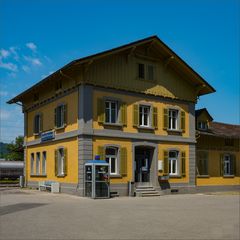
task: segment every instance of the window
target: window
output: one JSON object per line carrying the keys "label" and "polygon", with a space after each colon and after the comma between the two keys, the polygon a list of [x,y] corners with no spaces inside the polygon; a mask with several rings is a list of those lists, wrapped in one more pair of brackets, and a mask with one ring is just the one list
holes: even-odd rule
{"label": "window", "polygon": [[178,151],[169,151],[169,174],[172,175],[178,175]]}
{"label": "window", "polygon": [[55,83],[55,90],[57,91],[62,89],[62,82],[63,81],[59,80]]}
{"label": "window", "polygon": [[148,80],[154,80],[154,67],[152,65],[148,65]]}
{"label": "window", "polygon": [[41,131],[41,116],[42,115],[39,114],[35,115],[34,120],[34,134],[39,134]]}
{"label": "window", "polygon": [[39,93],[35,93],[33,96],[34,103],[35,102],[39,100]]}
{"label": "window", "polygon": [[168,126],[170,130],[177,130],[178,128],[178,110],[173,109],[169,109],[168,119],[169,123],[168,121]]}
{"label": "window", "polygon": [[110,167],[110,174],[112,174],[113,175],[118,173],[117,158],[118,149],[117,148],[109,147],[107,148],[106,149],[106,161],[109,163]]}
{"label": "window", "polygon": [[117,123],[118,121],[118,105],[116,101],[105,101],[105,122],[108,123]]}
{"label": "window", "polygon": [[138,77],[142,79],[145,79],[145,68],[144,64],[140,64],[142,63],[138,64]]}
{"label": "window", "polygon": [[31,175],[35,174],[34,173],[34,153],[31,153],[31,168],[30,172],[31,170]]}
{"label": "window", "polygon": [[228,138],[226,138],[225,141],[225,146],[231,146],[229,147],[234,146],[234,139]]}
{"label": "window", "polygon": [[145,127],[149,127],[150,125],[150,106],[148,106],[140,105],[139,108],[140,112],[139,110],[139,125]]}
{"label": "window", "polygon": [[36,155],[36,175],[39,175],[40,173],[40,152],[37,152]]}
{"label": "window", "polygon": [[58,164],[57,162],[58,170],[57,175],[64,175],[64,149],[62,148],[61,147],[58,151]]}
{"label": "window", "polygon": [[227,175],[231,175],[233,174],[231,170],[232,168],[231,164],[232,164],[230,155],[224,155],[224,173],[225,177]]}
{"label": "window", "polygon": [[208,156],[207,152],[198,152],[197,155],[197,167],[198,175],[206,175],[210,174],[208,172]]}
{"label": "window", "polygon": [[150,80],[154,80],[154,66],[152,65],[148,65],[141,63],[139,63],[138,66],[138,77],[141,79]]}
{"label": "window", "polygon": [[202,122],[198,122],[198,129],[205,130],[207,130],[207,122],[201,121]]}
{"label": "window", "polygon": [[64,126],[66,122],[66,105],[61,105],[56,108],[55,109],[55,126],[58,128],[64,127]]}
{"label": "window", "polygon": [[46,175],[46,161],[47,155],[45,150],[43,153],[42,151],[42,175]]}

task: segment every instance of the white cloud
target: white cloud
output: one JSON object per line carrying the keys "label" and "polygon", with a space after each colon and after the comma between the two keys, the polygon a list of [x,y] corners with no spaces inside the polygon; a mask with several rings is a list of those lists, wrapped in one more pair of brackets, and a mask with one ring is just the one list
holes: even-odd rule
{"label": "white cloud", "polygon": [[8,92],[6,91],[0,91],[0,96],[3,97],[8,95]]}
{"label": "white cloud", "polygon": [[17,72],[18,70],[18,66],[17,65],[10,62],[6,63],[4,63],[0,61],[0,68],[2,68],[13,72]]}
{"label": "white cloud", "polygon": [[40,66],[42,65],[42,62],[37,58],[26,56],[24,56],[24,59],[29,62],[33,65]]}
{"label": "white cloud", "polygon": [[10,52],[8,50],[2,49],[0,51],[0,58],[7,58],[10,54]]}
{"label": "white cloud", "polygon": [[9,113],[11,112],[2,109],[0,112],[0,120],[2,121],[10,119],[11,114]]}
{"label": "white cloud", "polygon": [[23,71],[27,73],[31,72],[30,71],[30,67],[26,65],[23,65],[22,68]]}
{"label": "white cloud", "polygon": [[13,58],[17,61],[19,60],[19,56],[17,52],[18,49],[19,51],[19,48],[15,47],[14,48],[13,46],[9,48],[10,52],[13,54]]}
{"label": "white cloud", "polygon": [[28,42],[30,43],[26,43],[26,47],[35,52],[37,48],[37,46],[32,42]]}

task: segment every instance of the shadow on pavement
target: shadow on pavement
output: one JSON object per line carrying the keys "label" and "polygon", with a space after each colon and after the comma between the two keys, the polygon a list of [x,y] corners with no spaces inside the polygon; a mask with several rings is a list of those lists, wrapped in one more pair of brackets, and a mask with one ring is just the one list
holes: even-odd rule
{"label": "shadow on pavement", "polygon": [[13,213],[16,212],[25,210],[38,207],[45,205],[46,205],[48,204],[40,203],[18,203],[20,204],[15,204],[2,207],[0,207],[0,216]]}

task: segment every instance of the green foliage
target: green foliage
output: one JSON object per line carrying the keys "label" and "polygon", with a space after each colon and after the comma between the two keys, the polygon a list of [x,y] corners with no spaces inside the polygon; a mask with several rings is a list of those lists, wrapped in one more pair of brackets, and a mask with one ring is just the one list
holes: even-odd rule
{"label": "green foliage", "polygon": [[7,145],[7,153],[5,155],[6,160],[19,161],[23,161],[24,159],[24,148],[23,146],[24,140],[23,136],[18,136],[17,138],[16,136],[15,142],[13,142]]}

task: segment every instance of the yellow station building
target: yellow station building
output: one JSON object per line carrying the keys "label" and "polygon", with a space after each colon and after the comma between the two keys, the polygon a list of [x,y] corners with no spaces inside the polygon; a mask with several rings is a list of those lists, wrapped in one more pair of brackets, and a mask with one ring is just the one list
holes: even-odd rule
{"label": "yellow station building", "polygon": [[[12,99],[8,103],[21,103],[24,115],[25,137],[25,178],[27,186],[37,187],[40,181],[48,180],[60,182],[61,191],[80,195],[84,195],[84,165],[86,161],[93,159],[95,155],[100,155],[102,159],[106,159],[110,165],[111,190],[121,195],[128,195],[129,182],[134,183],[134,189],[144,186],[149,186],[158,191],[168,191],[172,190],[189,191],[199,186],[237,183],[240,178],[224,178],[218,179],[213,175],[207,172],[210,177],[202,178],[200,174],[196,174],[196,150],[195,105],[199,96],[215,92],[214,88],[209,84],[156,36],[152,36],[114,49],[73,61],[55,72],[27,90]],[[239,147],[235,158],[239,166]],[[202,133],[197,140],[203,141]],[[199,150],[207,150],[200,146]]]}

